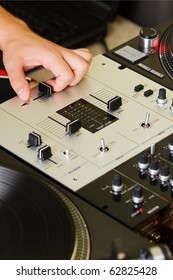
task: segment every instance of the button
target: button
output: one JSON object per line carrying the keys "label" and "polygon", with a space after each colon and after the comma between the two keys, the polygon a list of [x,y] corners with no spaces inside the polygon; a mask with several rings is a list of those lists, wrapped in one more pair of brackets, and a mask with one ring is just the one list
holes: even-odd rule
{"label": "button", "polygon": [[134,90],[137,92],[138,92],[144,89],[144,86],[141,84],[139,84],[135,86]]}
{"label": "button", "polygon": [[144,96],[147,97],[151,96],[153,94],[153,90],[149,89],[148,90],[144,92]]}

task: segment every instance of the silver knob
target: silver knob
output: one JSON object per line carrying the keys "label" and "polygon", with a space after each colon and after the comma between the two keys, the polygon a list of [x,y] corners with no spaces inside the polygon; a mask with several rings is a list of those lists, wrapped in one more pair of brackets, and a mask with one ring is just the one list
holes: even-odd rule
{"label": "silver knob", "polygon": [[140,47],[146,54],[146,52],[151,53],[153,53],[158,46],[159,40],[159,38],[157,32],[154,28],[142,28],[140,31]]}

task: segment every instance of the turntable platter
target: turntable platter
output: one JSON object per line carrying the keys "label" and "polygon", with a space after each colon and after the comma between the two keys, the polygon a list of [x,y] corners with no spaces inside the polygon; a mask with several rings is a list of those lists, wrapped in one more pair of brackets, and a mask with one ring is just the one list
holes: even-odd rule
{"label": "turntable platter", "polygon": [[171,25],[166,31],[163,35],[160,41],[159,51],[159,55],[161,63],[165,71],[170,78],[173,79],[173,25]]}
{"label": "turntable platter", "polygon": [[88,259],[90,250],[89,241],[89,236],[85,221],[76,207],[66,196],[54,187],[33,176],[29,175],[1,166],[0,167],[0,253],[0,259]]}

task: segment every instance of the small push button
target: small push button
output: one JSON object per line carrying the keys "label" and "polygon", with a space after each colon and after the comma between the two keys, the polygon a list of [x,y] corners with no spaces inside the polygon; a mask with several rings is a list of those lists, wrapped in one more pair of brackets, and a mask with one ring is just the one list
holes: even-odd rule
{"label": "small push button", "polygon": [[139,84],[135,86],[134,91],[138,92],[144,89],[144,86],[141,84]]}

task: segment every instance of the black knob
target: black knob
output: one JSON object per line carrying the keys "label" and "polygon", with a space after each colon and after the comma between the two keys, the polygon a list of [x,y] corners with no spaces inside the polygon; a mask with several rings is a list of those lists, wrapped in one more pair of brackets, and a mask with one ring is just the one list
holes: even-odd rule
{"label": "black knob", "polygon": [[172,189],[173,187],[173,174],[170,179],[170,185]]}
{"label": "black knob", "polygon": [[169,169],[168,165],[165,165],[161,167],[160,171],[160,175],[166,177],[169,175]]}
{"label": "black knob", "polygon": [[169,142],[168,147],[170,151],[173,151],[173,133],[170,137],[170,138]]}
{"label": "black knob", "polygon": [[172,103],[171,104],[170,109],[173,113],[173,98],[172,100]]}
{"label": "black knob", "polygon": [[38,158],[43,161],[50,158],[52,155],[50,146],[46,145],[42,147],[38,150]]}
{"label": "black knob", "polygon": [[157,159],[155,158],[154,157],[151,161],[150,165],[149,170],[148,170],[150,175],[152,176],[156,176],[159,172],[159,163]]}
{"label": "black knob", "polygon": [[144,200],[143,191],[142,187],[138,185],[138,186],[135,187],[133,191],[132,199],[133,203],[137,204],[141,204]]}
{"label": "black knob", "polygon": [[163,165],[160,169],[159,177],[161,184],[167,184],[170,177],[170,175],[169,166],[167,165]]}
{"label": "black knob", "polygon": [[122,179],[121,175],[117,174],[115,175],[114,176],[112,182],[112,190],[114,194],[119,194],[122,190],[123,185],[122,184]]}
{"label": "black knob", "polygon": [[173,145],[173,133],[170,137],[170,141],[169,142],[172,147]]}
{"label": "black knob", "polygon": [[149,163],[148,158],[148,154],[144,152],[145,153],[141,153],[139,157],[138,166],[140,169],[146,169],[148,167]]}
{"label": "black knob", "polygon": [[164,88],[160,88],[159,91],[157,101],[157,103],[163,105],[161,104],[165,104],[167,102],[166,93],[166,89]]}

